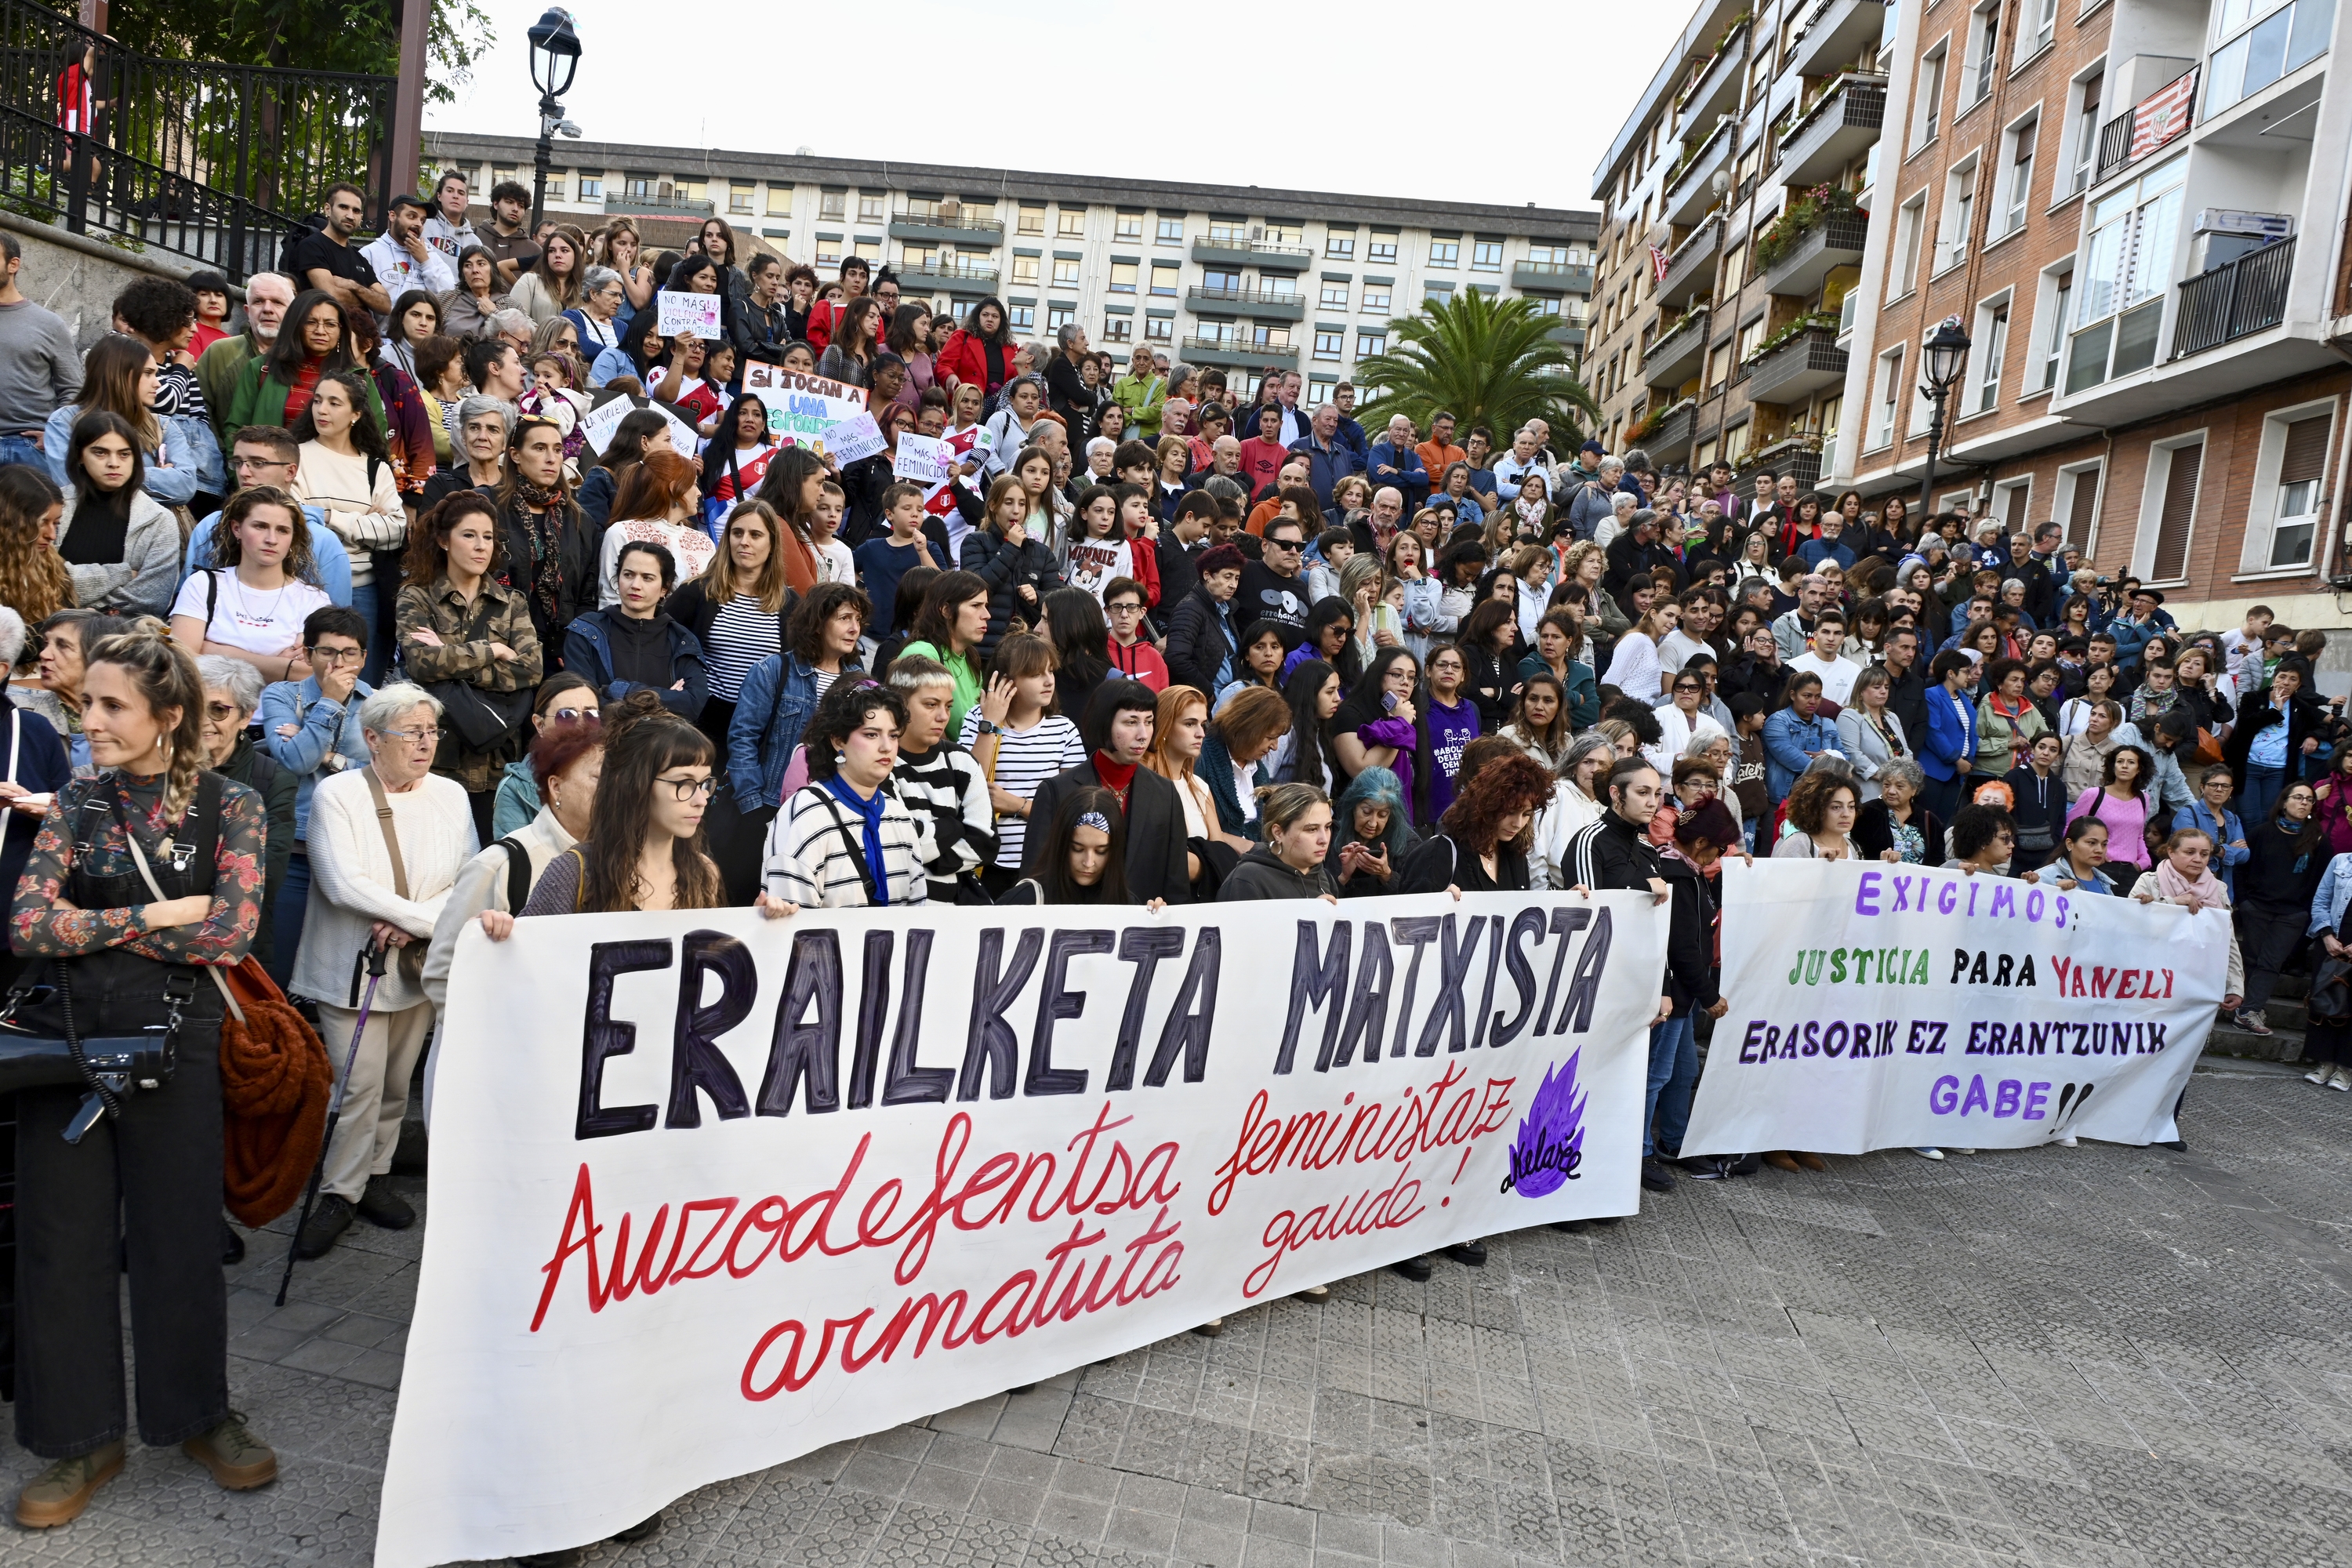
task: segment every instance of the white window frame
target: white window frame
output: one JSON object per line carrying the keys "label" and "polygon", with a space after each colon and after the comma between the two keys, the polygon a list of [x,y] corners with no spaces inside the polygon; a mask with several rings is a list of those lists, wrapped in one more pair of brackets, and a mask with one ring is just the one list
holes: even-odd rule
{"label": "white window frame", "polygon": [[[2105,98],[2105,57],[2102,57],[2070,79],[2065,118],[2069,127],[2063,150],[2068,179],[2063,193],[2053,179],[2053,204],[2086,191],[2095,178],[2099,118]],[[2099,88],[2100,102],[2086,103],[2086,94],[2095,82]]]}
{"label": "white window frame", "polygon": [[1895,275],[1888,299],[1900,299],[1912,293],[1919,284],[1918,269],[1925,222],[1926,192],[1922,189],[1897,208],[1894,245],[1889,254]]}
{"label": "white window frame", "polygon": [[2041,520],[2034,517],[2032,511],[2033,475],[2029,473],[1998,481],[1992,486],[1990,515],[2001,520],[2006,528],[2007,496],[2021,489],[2025,493],[2025,526],[2029,534]]}
{"label": "white window frame", "polygon": [[1954,112],[1956,121],[1991,99],[2000,68],[1999,51],[2000,15],[2006,0],[1984,0],[1970,13],[1967,47],[1959,95]]}
{"label": "white window frame", "polygon": [[[1979,302],[1971,332],[1972,345],[1963,384],[1966,394],[1961,402],[1959,418],[1964,419],[1999,411],[2001,383],[2016,323],[2013,290],[2004,289]],[[1988,379],[1993,395],[1989,405],[1981,396]]]}
{"label": "white window frame", "polygon": [[[2072,303],[2071,290],[2062,296],[2062,279],[2070,290],[2074,258],[2071,254],[2043,267],[2037,279],[2029,342],[2031,349],[2021,387],[2021,397],[2050,392],[2058,385],[2063,373],[2067,331],[2067,314]],[[2017,324],[2014,310],[2011,323],[2013,334]]]}
{"label": "white window frame", "polygon": [[1877,381],[1872,402],[1869,444],[1872,450],[1892,447],[1897,437],[1895,427],[1896,411],[1900,404],[1904,374],[1905,349],[1899,345],[1884,352],[1878,357],[1875,374]]}
{"label": "white window frame", "polygon": [[1972,242],[1977,203],[1975,199],[1981,160],[1979,152],[1972,152],[1948,170],[1937,226],[1934,255],[1930,273],[1931,279],[1966,262]]}
{"label": "white window frame", "polygon": [[[1999,216],[2000,226],[1996,233],[1990,216],[1986,224],[1987,245],[2023,229],[2030,215],[2032,180],[2040,146],[2040,112],[2038,105],[2006,128],[2001,145],[2000,177],[2001,191]],[[2018,153],[2031,137],[2030,148],[2021,161]]]}
{"label": "white window frame", "polygon": [[2095,458],[2085,462],[2063,466],[2055,473],[2052,518],[2058,522],[2063,531],[2069,528],[2078,488],[2084,482],[2092,484],[2094,491],[2093,514],[2089,538],[2081,542],[2080,548],[2085,560],[2095,558],[2104,504],[2103,486],[2105,458]]}
{"label": "white window frame", "polygon": [[2311,527],[2310,549],[2302,562],[2278,566],[2270,561],[2281,519],[2277,511],[2281,498],[2278,476],[2283,466],[2286,428],[2300,419],[2324,415],[2330,418],[2327,450],[2332,458],[2341,431],[2336,398],[2332,396],[2269,411],[2265,414],[2244,528],[2239,576],[2304,576],[2316,570],[2325,538],[2325,510],[2329,498],[2331,465],[2324,463],[2313,499],[2313,510],[2287,521]]}
{"label": "white window frame", "polygon": [[1921,56],[1915,78],[1912,122],[1909,132],[1906,156],[1912,155],[1934,142],[1940,130],[1941,99],[1948,58],[1950,37],[1947,34]]}
{"label": "white window frame", "polygon": [[2058,0],[2020,0],[2017,45],[2013,65],[2021,66],[2036,57],[2054,41],[2054,33],[2058,12]]}
{"label": "white window frame", "polygon": [[[2186,152],[2110,189],[2084,216],[2072,321],[2069,325],[2068,363],[2074,359],[2074,339],[2110,322],[2105,374],[2084,385],[2084,392],[2121,374],[2138,374],[2148,367],[2119,372],[2115,368],[2116,342],[2123,319],[2150,307],[2158,312],[2157,338],[2151,347],[2151,364],[2162,363],[2165,326],[2184,250],[2181,241],[2188,216],[2186,202],[2188,155]],[[2117,272],[2111,292],[2095,315],[2087,270],[2101,250],[2101,236],[2109,236]],[[2119,203],[2105,222],[2099,221],[2099,209]]]}
{"label": "white window frame", "polygon": [[[2131,573],[2150,587],[2168,587],[2187,583],[2187,576],[2158,580],[2151,574],[2165,496],[2168,487],[2172,453],[2190,447],[2203,447],[2210,461],[2211,431],[2203,427],[2151,443],[2133,549]],[[2193,555],[2200,503],[2210,469],[2200,466],[2196,495],[2192,496],[2189,528],[2183,549],[2184,574]]]}

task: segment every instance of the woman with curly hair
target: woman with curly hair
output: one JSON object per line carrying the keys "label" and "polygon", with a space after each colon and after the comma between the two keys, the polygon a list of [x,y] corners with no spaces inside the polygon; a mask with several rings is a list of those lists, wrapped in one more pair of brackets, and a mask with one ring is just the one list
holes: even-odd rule
{"label": "woman with curly hair", "polygon": [[[1808,858],[1824,859],[1856,859],[1862,858],[1851,837],[1859,807],[1858,790],[1849,772],[1819,767],[1801,775],[1790,788],[1786,804],[1787,833],[1770,848],[1773,858]],[[1901,858],[1891,850],[1880,856],[1892,861]]]}
{"label": "woman with curly hair", "polygon": [[1472,775],[1439,820],[1436,832],[1410,857],[1398,892],[1522,891],[1531,887],[1527,850],[1529,827],[1538,810],[1551,800],[1554,781],[1551,769],[1523,753],[1502,756]]}
{"label": "woman with curly hair", "polygon": [[28,465],[0,465],[0,604],[16,611],[29,627],[74,603],[73,576],[54,545],[64,506],[63,492],[44,472]]}

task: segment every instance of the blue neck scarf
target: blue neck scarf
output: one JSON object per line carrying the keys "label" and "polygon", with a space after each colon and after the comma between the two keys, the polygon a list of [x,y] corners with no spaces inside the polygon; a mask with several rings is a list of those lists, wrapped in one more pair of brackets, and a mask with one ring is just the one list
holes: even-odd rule
{"label": "blue neck scarf", "polygon": [[862,798],[836,774],[824,782],[834,796],[859,817],[863,824],[862,847],[876,906],[887,906],[889,892],[880,829],[885,809],[885,793],[878,786],[870,800]]}

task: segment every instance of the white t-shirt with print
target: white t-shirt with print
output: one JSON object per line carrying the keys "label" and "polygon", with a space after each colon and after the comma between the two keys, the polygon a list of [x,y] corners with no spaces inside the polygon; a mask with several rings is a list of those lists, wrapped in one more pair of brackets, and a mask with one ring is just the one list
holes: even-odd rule
{"label": "white t-shirt with print", "polygon": [[290,579],[279,589],[262,591],[245,585],[233,569],[216,568],[193,574],[183,584],[170,614],[206,621],[206,640],[259,654],[277,655],[300,644],[304,622],[310,614],[331,604],[325,590],[298,579]]}

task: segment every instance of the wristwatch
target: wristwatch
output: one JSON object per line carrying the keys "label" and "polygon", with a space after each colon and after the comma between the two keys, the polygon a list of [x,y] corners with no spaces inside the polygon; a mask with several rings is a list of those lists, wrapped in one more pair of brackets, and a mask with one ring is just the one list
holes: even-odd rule
{"label": "wristwatch", "polygon": [[980,736],[1001,734],[1003,730],[997,725],[982,718],[978,723],[976,733]]}

